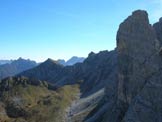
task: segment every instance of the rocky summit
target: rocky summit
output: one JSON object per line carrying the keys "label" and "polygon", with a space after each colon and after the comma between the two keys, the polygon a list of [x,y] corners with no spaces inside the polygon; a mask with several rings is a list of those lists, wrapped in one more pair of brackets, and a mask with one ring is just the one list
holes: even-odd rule
{"label": "rocky summit", "polygon": [[125,105],[125,109],[124,107],[122,111],[127,112],[123,115],[125,115],[123,119],[125,121],[155,121],[156,115],[153,115],[153,110],[155,113],[159,112],[151,108],[156,104],[151,100],[155,99],[152,97],[157,94],[153,91],[152,91],[155,87],[154,85],[158,82],[156,78],[154,77],[158,74],[156,73],[160,73],[161,61],[161,56],[159,55],[160,45],[160,41],[157,36],[155,30],[152,25],[149,24],[148,16],[146,12],[141,10],[133,12],[132,16],[131,16],[120,25],[117,37],[118,62],[119,69],[118,76],[118,101]]}
{"label": "rocky summit", "polygon": [[120,25],[117,37],[118,62],[119,69],[118,74],[118,102],[124,104],[125,108],[122,108],[124,113],[122,119],[122,121],[128,122],[132,121],[133,122],[149,122],[162,121],[161,114],[162,114],[160,109],[162,108],[161,102],[162,94],[160,90],[162,83],[161,74],[162,58],[160,54],[161,42],[159,32],[162,28],[158,30],[154,29],[154,28],[149,22],[147,12],[139,10],[134,12],[131,16]]}
{"label": "rocky summit", "polygon": [[[142,10],[138,10],[133,12],[130,16],[121,23],[117,32],[116,40],[117,44],[117,48],[112,51],[102,51],[97,54],[91,52],[86,59],[82,63],[78,63],[71,66],[64,66],[53,60],[49,59],[36,67],[23,72],[13,77],[1,80],[0,83],[0,121],[5,122],[84,122],[162,122],[162,91],[161,93],[162,85],[162,18],[156,23],[152,25],[149,22],[147,11]],[[45,110],[46,115],[42,114]]]}
{"label": "rocky summit", "polygon": [[[162,86],[162,70],[161,65],[162,67],[161,46],[161,37],[160,33],[162,28],[161,24],[161,20],[153,26],[149,22],[147,11],[137,10],[122,23],[120,24],[119,29],[117,33],[117,61],[118,59],[117,68],[118,66],[116,75],[117,79],[113,84],[108,84],[105,97],[106,101],[98,110],[99,111],[104,110],[98,120],[94,120],[91,116],[87,122],[99,121],[104,122],[158,122],[162,121],[162,114],[161,110],[162,106],[161,102],[162,94],[161,90]],[[105,111],[102,106],[107,108]],[[98,114],[96,114],[92,116],[95,116]]]}

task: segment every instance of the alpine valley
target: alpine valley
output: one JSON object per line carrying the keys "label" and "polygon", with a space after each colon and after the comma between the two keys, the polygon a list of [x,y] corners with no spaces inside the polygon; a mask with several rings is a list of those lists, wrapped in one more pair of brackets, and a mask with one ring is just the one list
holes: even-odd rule
{"label": "alpine valley", "polygon": [[[135,11],[121,23],[117,32],[116,41],[117,46],[114,50],[110,51],[105,50],[98,53],[91,52],[86,59],[74,57],[71,59],[73,63],[66,62],[62,60],[55,61],[49,58],[45,62],[38,64],[34,61],[19,59],[8,64],[0,65],[0,79],[1,77],[0,86],[0,122],[162,122],[162,47],[162,18],[158,22],[152,25],[149,22],[147,11],[141,10]],[[22,62],[17,64],[16,62]]]}

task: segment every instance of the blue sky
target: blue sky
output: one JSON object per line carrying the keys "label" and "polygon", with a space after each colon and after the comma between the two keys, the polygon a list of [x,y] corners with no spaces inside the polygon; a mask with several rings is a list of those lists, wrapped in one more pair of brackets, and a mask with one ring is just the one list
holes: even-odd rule
{"label": "blue sky", "polygon": [[17,59],[18,57],[29,58],[38,61],[42,61],[48,58],[58,59],[61,58],[67,59],[74,55],[86,57],[88,53],[92,51],[97,52],[101,50],[113,50],[116,46],[116,34],[119,24],[133,11],[137,9],[142,9],[147,10],[149,14],[150,22],[153,23],[157,21],[162,15],[162,0],[0,0],[0,43],[1,47],[0,52],[0,59]]}

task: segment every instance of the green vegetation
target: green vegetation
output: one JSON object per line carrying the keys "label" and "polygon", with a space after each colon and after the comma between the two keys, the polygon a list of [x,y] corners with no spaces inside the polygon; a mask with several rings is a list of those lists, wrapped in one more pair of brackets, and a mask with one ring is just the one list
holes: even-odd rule
{"label": "green vegetation", "polygon": [[[65,110],[71,103],[75,98],[77,94],[79,91],[79,86],[77,85],[65,85],[65,86],[55,90],[49,90],[48,88],[48,84],[44,82],[39,81],[39,85],[32,85],[29,79],[20,78],[18,81],[18,79],[10,78],[0,83],[1,96],[0,113],[1,122],[62,122],[65,118]],[[4,113],[2,119],[1,117],[1,113]],[[4,89],[2,89],[2,85]]]}

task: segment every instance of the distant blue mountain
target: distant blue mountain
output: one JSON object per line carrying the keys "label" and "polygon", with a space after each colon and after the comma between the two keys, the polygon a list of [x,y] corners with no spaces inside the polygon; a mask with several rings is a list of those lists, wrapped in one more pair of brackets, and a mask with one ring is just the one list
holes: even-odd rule
{"label": "distant blue mountain", "polygon": [[66,61],[62,59],[57,60],[57,62],[65,66],[71,66],[77,63],[82,63],[85,59],[86,58],[82,57],[73,56],[73,57]]}
{"label": "distant blue mountain", "polygon": [[5,77],[13,76],[19,73],[32,68],[38,65],[37,64],[35,61],[28,60],[30,59],[27,60],[20,58],[16,60],[12,60],[12,62],[6,61],[8,62],[2,65],[0,65],[0,79],[7,78]]}
{"label": "distant blue mountain", "polygon": [[62,66],[66,66],[66,61],[63,59],[58,59],[57,61],[58,63],[64,65]]}
{"label": "distant blue mountain", "polygon": [[0,60],[0,65],[7,64],[13,63],[11,62],[14,60]]}

